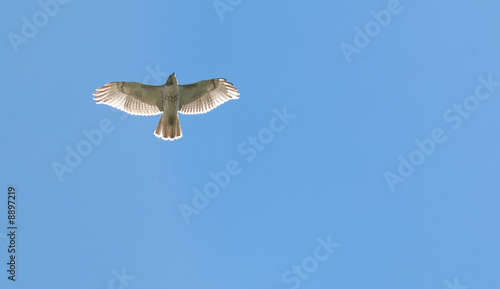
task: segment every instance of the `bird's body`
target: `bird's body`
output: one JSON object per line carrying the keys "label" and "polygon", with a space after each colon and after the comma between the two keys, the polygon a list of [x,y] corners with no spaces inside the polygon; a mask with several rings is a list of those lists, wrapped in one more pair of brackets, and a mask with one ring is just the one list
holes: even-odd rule
{"label": "bird's body", "polygon": [[177,112],[185,114],[196,114],[205,113],[211,110],[230,99],[238,99],[239,94],[232,84],[221,78],[202,81],[193,84],[183,85],[178,85],[177,79],[175,74],[171,74],[165,84],[160,86],[151,85],[147,85],[135,82],[111,82],[102,87],[98,88],[94,98],[99,103],[103,103],[114,107],[134,115],[154,115],[163,113],[154,134],[162,139],[173,140],[181,137],[182,133]]}
{"label": "bird's body", "polygon": [[163,104],[163,113],[155,131],[155,135],[162,138],[169,139],[174,139],[182,137],[182,132],[180,127],[180,123],[177,112],[179,108],[179,102],[180,98],[179,87],[176,79],[174,74],[174,77],[168,79],[166,85],[162,86],[161,96]]}

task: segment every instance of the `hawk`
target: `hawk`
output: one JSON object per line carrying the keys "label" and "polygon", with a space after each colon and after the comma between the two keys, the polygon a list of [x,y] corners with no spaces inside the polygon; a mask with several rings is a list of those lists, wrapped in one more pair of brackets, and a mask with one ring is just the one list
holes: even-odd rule
{"label": "hawk", "polygon": [[215,108],[225,102],[231,99],[238,99],[238,90],[229,82],[222,78],[200,81],[196,83],[184,85],[179,85],[175,73],[171,73],[164,85],[147,85],[135,82],[111,82],[102,87],[98,88],[94,94],[94,99],[99,104],[106,104],[126,112],[133,115],[153,115],[162,114],[159,122],[154,133],[158,137],[167,140],[173,140],[181,137],[182,133],[177,111],[183,114],[200,114],[205,113]]}

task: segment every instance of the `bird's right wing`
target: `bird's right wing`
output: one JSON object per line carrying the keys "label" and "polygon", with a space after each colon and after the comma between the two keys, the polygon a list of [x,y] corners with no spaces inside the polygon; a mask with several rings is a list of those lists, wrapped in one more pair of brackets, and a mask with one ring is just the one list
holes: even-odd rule
{"label": "bird's right wing", "polygon": [[179,112],[185,114],[199,114],[208,112],[221,104],[231,99],[238,99],[239,94],[233,84],[226,81],[226,79],[218,78],[220,79],[215,79],[200,81],[196,83],[185,85],[179,85],[180,101]]}
{"label": "bird's right wing", "polygon": [[154,115],[162,113],[163,107],[162,108],[161,86],[146,85],[135,82],[111,82],[97,89],[97,91],[93,95],[98,104],[103,103],[134,115]]}

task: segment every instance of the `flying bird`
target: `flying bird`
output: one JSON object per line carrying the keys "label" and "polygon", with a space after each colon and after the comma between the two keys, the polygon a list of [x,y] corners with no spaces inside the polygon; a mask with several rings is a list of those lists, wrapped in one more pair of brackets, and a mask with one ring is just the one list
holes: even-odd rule
{"label": "flying bird", "polygon": [[167,140],[173,140],[181,137],[182,133],[177,111],[183,114],[201,114],[210,111],[225,102],[231,99],[238,99],[238,90],[229,82],[222,78],[200,81],[196,83],[184,85],[179,85],[175,73],[171,73],[164,85],[147,85],[135,82],[111,82],[102,87],[98,88],[94,94],[94,99],[99,104],[106,104],[126,112],[133,115],[153,115],[162,114],[159,122],[154,133],[158,137]]}

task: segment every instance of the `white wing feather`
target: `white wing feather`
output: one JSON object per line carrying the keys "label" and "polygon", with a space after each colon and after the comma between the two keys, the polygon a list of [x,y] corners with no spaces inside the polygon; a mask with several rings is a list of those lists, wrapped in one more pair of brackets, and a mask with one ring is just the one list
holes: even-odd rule
{"label": "white wing feather", "polygon": [[183,85],[179,85],[180,101],[179,108],[179,112],[185,114],[200,114],[205,113],[215,108],[225,102],[231,99],[238,99],[239,94],[233,84],[226,81],[226,79],[218,78],[220,79],[214,79],[202,81],[193,84]]}
{"label": "white wing feather", "polygon": [[131,114],[136,115],[156,115],[162,113],[163,108],[161,94],[161,86],[146,85],[135,82],[111,82],[97,89],[97,91],[93,95],[98,104],[106,104]]}

